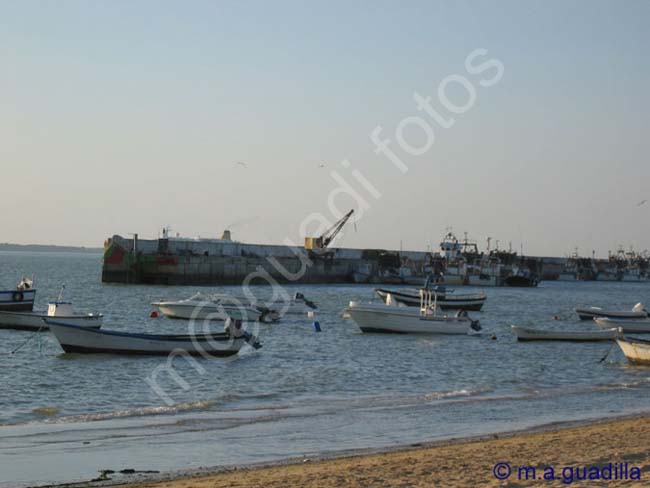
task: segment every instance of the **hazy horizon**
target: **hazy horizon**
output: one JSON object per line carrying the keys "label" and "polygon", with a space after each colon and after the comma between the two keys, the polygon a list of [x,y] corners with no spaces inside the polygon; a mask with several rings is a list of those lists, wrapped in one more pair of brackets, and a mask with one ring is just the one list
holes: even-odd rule
{"label": "hazy horizon", "polygon": [[[581,254],[604,256],[622,246],[640,251],[650,248],[650,230],[643,224],[650,215],[649,165],[644,161],[650,145],[644,131],[648,126],[650,68],[645,64],[650,2],[511,2],[373,2],[372,8],[361,2],[302,3],[298,2],[125,2],[4,2],[0,7],[0,51],[6,71],[0,81],[3,182],[0,242],[98,247],[113,234],[155,238],[166,225],[186,237],[218,237],[229,227],[235,240],[259,243],[302,242],[301,229],[317,235],[316,218],[333,224],[339,213],[356,207],[358,217],[347,225],[338,247],[424,250],[439,243],[450,225],[460,239],[465,232],[484,249],[487,236],[526,254],[564,256],[579,248]],[[407,170],[378,148],[373,132],[397,155]],[[427,97],[438,118],[417,103],[416,96]],[[367,206],[342,193],[347,184]],[[438,91],[444,79],[448,80],[445,102]],[[414,123],[417,118],[426,122],[432,133]],[[427,151],[405,151],[406,144]]]}

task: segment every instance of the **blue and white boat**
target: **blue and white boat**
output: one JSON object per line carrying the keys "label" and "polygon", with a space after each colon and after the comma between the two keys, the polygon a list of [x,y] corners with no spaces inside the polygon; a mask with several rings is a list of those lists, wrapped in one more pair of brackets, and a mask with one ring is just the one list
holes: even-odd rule
{"label": "blue and white boat", "polygon": [[33,310],[36,291],[33,287],[33,281],[24,277],[14,290],[0,291],[0,311],[29,312]]}

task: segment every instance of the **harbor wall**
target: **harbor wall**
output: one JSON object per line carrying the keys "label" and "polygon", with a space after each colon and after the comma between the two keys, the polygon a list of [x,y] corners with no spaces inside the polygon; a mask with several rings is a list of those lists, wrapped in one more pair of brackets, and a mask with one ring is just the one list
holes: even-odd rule
{"label": "harbor wall", "polygon": [[[340,248],[328,249],[324,255],[315,254],[304,249],[278,245],[250,244],[227,240],[170,238],[145,240],[136,238],[126,238],[116,235],[106,241],[103,260],[102,281],[110,283],[154,284],[177,285],[240,285],[246,280],[253,284],[286,283],[406,283],[419,285],[426,277],[430,254],[423,251],[397,251],[374,249],[352,249]],[[562,271],[566,258],[532,258],[538,261],[542,276],[551,279]],[[394,256],[400,261],[399,270],[394,265]]]}

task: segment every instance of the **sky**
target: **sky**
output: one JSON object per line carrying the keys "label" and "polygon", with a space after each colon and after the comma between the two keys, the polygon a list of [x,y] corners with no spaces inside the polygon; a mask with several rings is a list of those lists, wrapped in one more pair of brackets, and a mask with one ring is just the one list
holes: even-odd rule
{"label": "sky", "polygon": [[[352,207],[357,211],[337,243],[341,247],[426,250],[437,246],[448,227],[483,244],[488,236],[531,255],[606,254],[620,245],[640,251],[650,248],[650,200],[650,183],[649,91],[650,1],[339,1],[323,2],[275,1],[0,1],[0,242],[98,246],[114,234],[155,238],[166,225],[184,237],[218,237],[228,227],[237,241],[261,243],[301,243],[305,234],[316,235]],[[419,110],[414,95],[428,99],[430,111]],[[372,137],[379,141],[390,140],[382,151]]]}

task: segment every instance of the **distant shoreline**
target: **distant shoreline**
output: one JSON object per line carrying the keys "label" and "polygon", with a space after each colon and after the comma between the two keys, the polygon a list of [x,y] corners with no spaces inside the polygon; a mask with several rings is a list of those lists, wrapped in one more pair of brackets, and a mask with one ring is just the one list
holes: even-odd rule
{"label": "distant shoreline", "polygon": [[40,252],[69,252],[90,253],[94,254],[103,252],[103,249],[98,247],[97,248],[78,246],[42,245],[44,244],[30,244],[26,245],[18,244],[0,243],[0,251],[19,252],[23,251]]}

